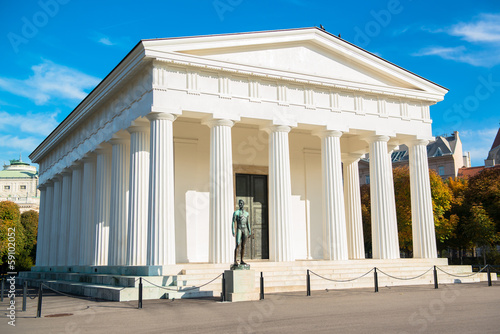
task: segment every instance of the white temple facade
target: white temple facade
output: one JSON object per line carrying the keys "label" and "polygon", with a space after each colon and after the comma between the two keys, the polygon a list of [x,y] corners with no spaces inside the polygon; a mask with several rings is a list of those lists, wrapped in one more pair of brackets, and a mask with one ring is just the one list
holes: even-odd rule
{"label": "white temple facade", "polygon": [[36,271],[130,266],[156,269],[183,263],[233,263],[235,241],[231,233],[232,214],[241,198],[250,214],[253,236],[247,245],[246,258],[282,262],[311,259],[338,260],[361,259],[365,258],[357,160],[369,152],[370,167],[373,259],[399,259],[398,235],[390,153],[400,144],[409,146],[414,257],[437,258],[426,146],[432,137],[429,107],[443,99],[446,89],[317,28],[300,29],[181,38],[142,40],[45,140],[29,157],[38,164],[41,199]]}

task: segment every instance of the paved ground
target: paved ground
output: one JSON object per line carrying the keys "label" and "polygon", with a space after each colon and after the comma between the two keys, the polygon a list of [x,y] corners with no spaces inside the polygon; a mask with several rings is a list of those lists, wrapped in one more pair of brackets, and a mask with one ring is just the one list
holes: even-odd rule
{"label": "paved ground", "polygon": [[16,318],[16,328],[8,325],[7,311],[8,299],[1,303],[0,333],[172,333],[381,333],[500,333],[500,281],[496,281],[491,288],[485,283],[441,285],[437,291],[431,286],[380,287],[378,294],[371,289],[356,289],[328,291],[313,291],[312,297],[306,297],[304,293],[295,293],[267,295],[264,301],[232,303],[221,303],[212,299],[194,300],[159,300],[145,301],[142,309],[138,311],[136,302],[97,302],[48,294],[43,299],[42,318],[35,319],[37,300],[29,300],[26,312],[20,312],[22,299],[18,298]]}

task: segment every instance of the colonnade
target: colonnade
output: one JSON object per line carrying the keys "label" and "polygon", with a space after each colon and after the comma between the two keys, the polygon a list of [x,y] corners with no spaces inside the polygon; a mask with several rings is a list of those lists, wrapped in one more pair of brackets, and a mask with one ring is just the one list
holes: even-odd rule
{"label": "colonnade", "polygon": [[[117,132],[109,142],[101,144],[95,151],[40,186],[41,202],[38,241],[37,266],[151,266],[175,264],[174,175],[173,124],[177,116],[168,113],[152,112],[142,121],[136,121],[127,130]],[[362,228],[358,165],[361,155],[341,152],[340,138],[344,133],[336,130],[324,130],[313,133],[321,138],[322,185],[324,238],[323,239],[324,259],[331,260],[361,259],[365,256]],[[235,122],[227,119],[211,119],[204,122],[210,129],[210,216],[209,261],[213,263],[230,263],[233,258],[233,240],[228,223],[234,210],[234,201],[231,128]],[[271,262],[294,261],[291,224],[292,214],[290,160],[288,139],[291,126],[272,125],[260,128],[269,134],[269,252]],[[369,144],[373,257],[383,259],[399,258],[399,251],[393,180],[388,136],[372,136],[363,139]],[[410,162],[414,257],[433,258],[437,257],[425,140],[416,140],[410,143]]]}

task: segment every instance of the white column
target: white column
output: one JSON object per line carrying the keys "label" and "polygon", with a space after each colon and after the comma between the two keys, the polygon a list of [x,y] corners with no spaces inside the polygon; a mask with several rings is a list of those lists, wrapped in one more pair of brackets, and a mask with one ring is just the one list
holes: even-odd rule
{"label": "white column", "polygon": [[71,219],[71,190],[72,174],[70,169],[66,169],[62,171],[61,209],[61,219],[60,223],[59,236],[57,258],[57,262],[58,266],[66,266],[67,264],[69,244],[69,227]]}
{"label": "white column", "polygon": [[111,145],[107,144],[101,144],[99,148],[95,150],[97,158],[96,163],[96,188],[94,230],[95,228],[95,252],[92,261],[92,265],[107,265],[108,261],[109,231],[110,215],[111,178]]}
{"label": "white column", "polygon": [[233,172],[232,163],[232,149],[231,128],[235,122],[225,119],[213,119],[205,123],[210,127],[210,228],[209,251],[209,260],[213,263],[231,263],[234,259],[234,239],[232,236],[231,227],[232,215],[234,208]]}
{"label": "white column", "polygon": [[45,228],[43,230],[43,240],[45,240],[44,246],[42,248],[42,262],[44,266],[48,266],[50,263],[50,258],[52,239],[51,237],[52,233],[52,223],[53,225],[52,216],[54,188],[54,185],[52,181],[45,182],[46,190],[46,200],[44,206],[44,210],[43,212]]}
{"label": "white column", "polygon": [[37,238],[36,259],[35,263],[37,267],[45,265],[43,257],[44,248],[46,247],[45,242],[48,241],[44,239],[44,229],[46,229],[45,213],[46,193],[46,189],[45,185],[39,185],[40,197],[40,204]]}
{"label": "white column", "polygon": [[148,211],[149,170],[150,155],[149,151],[150,145],[149,123],[145,122],[134,125],[127,129],[130,134],[130,185],[129,200],[128,223],[127,257],[126,261],[127,265],[146,265],[147,255]]}
{"label": "white column", "polygon": [[393,242],[392,248],[397,249],[398,253],[398,258],[400,257],[398,228],[397,221],[397,215],[395,198],[394,181],[393,171],[392,164],[392,153],[394,149],[398,148],[398,144],[389,142],[387,145],[388,152],[387,156],[389,168],[387,177],[389,189],[388,194],[388,202],[395,204],[389,206],[392,211],[389,217],[396,217],[396,218],[390,221],[390,231],[391,235],[395,235],[398,237],[389,239]]}
{"label": "white column", "polygon": [[394,188],[392,174],[392,167],[389,162],[387,144],[390,137],[379,135],[368,138],[370,149],[370,193],[371,203],[372,235],[372,246],[373,258],[382,259],[392,259],[399,258],[399,246],[397,230],[397,223],[394,196]]}
{"label": "white column", "polygon": [[109,248],[108,253],[108,265],[113,266],[122,265],[126,265],[127,237],[128,196],[129,188],[130,149],[130,141],[128,133],[122,130],[120,134],[116,134],[114,139],[110,140],[112,147],[111,191],[110,210]]}
{"label": "white column", "polygon": [[176,118],[173,114],[153,112],[146,116],[150,121],[150,163],[148,225],[147,246],[147,265],[167,265],[176,263],[175,244],[174,191],[174,158],[173,135],[173,122]]}
{"label": "white column", "polygon": [[430,183],[427,152],[427,140],[416,140],[409,144],[410,185],[411,191],[412,227],[413,247],[414,258],[437,258],[437,254],[434,219]]}
{"label": "white column", "polygon": [[89,154],[83,159],[83,179],[82,196],[80,234],[80,246],[79,265],[84,266],[91,265],[93,252],[95,246],[93,241],[94,223],[95,190],[96,164],[96,159],[94,154]]}
{"label": "white column", "polygon": [[56,175],[53,179],[54,187],[53,193],[52,210],[51,219],[52,217],[51,236],[51,242],[49,260],[49,266],[57,266],[57,261],[58,245],[60,232],[61,210],[61,201],[62,197],[61,190],[62,180],[60,175]]}
{"label": "white column", "polygon": [[269,251],[270,261],[278,262],[293,261],[294,259],[291,235],[291,183],[288,133],[292,129],[288,126],[275,125],[264,129],[269,133]]}
{"label": "white column", "polygon": [[349,154],[343,159],[344,189],[347,233],[349,259],[365,259],[365,253],[363,233],[362,215],[360,189],[359,178],[359,171],[358,162],[361,156]]}
{"label": "white column", "polygon": [[72,166],[73,173],[72,173],[71,196],[71,222],[69,228],[69,240],[68,261],[68,265],[78,265],[79,261],[81,219],[82,189],[82,184],[83,172],[81,164],[76,164]]}
{"label": "white column", "polygon": [[321,139],[322,173],[323,195],[323,226],[324,234],[323,238],[324,248],[324,259],[329,260],[348,260],[348,254],[346,224],[344,199],[342,177],[341,156],[340,139],[342,132],[333,130],[324,130],[316,133]]}

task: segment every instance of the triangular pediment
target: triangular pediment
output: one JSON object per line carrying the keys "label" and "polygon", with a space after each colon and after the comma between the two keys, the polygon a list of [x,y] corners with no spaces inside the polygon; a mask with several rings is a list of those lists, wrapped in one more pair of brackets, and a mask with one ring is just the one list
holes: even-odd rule
{"label": "triangular pediment", "polygon": [[199,59],[204,59],[248,66],[264,70],[282,71],[291,75],[298,74],[341,81],[343,82],[406,89],[440,95],[444,95],[447,90],[442,87],[401,68],[379,57],[321,30],[314,28],[251,33],[222,35],[143,41],[146,49],[159,52],[170,52],[193,56]]}
{"label": "triangular pediment", "polygon": [[239,63],[247,65],[270,69],[336,79],[346,81],[377,85],[414,89],[419,88],[400,80],[395,80],[389,76],[378,73],[343,55],[330,52],[319,46],[312,43],[293,44],[285,43],[280,45],[264,46],[250,48],[238,47],[230,49],[192,50],[184,52],[185,53],[233,63]]}

